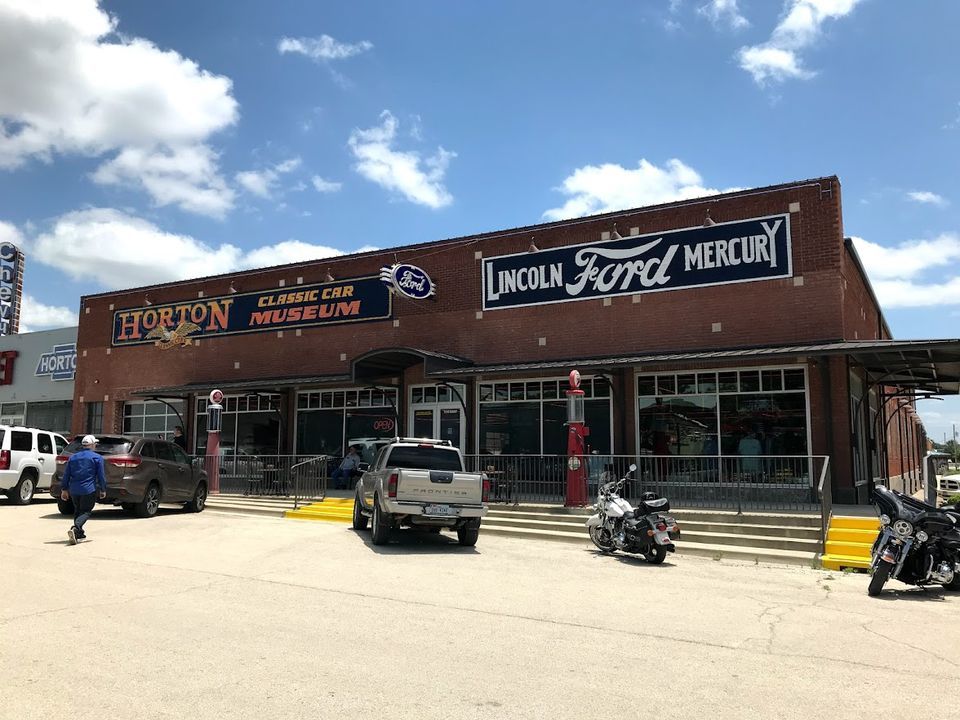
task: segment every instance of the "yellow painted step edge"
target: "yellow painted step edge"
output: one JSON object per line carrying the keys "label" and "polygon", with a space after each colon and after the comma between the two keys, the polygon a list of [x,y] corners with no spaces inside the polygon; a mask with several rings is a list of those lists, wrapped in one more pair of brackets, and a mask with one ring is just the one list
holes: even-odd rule
{"label": "yellow painted step edge", "polygon": [[323,516],[316,514],[307,514],[292,510],[284,512],[284,517],[290,519],[344,523],[350,523],[353,518],[346,516]]}
{"label": "yellow painted step edge", "polygon": [[855,530],[839,528],[830,528],[828,531],[827,540],[844,542],[873,543],[877,536],[877,532],[870,530]]}
{"label": "yellow painted step edge", "polygon": [[840,570],[847,568],[862,570],[868,570],[870,566],[870,559],[853,558],[844,556],[840,556],[822,555],[821,562],[823,568],[829,570]]}
{"label": "yellow painted step edge", "polygon": [[853,530],[870,530],[879,531],[880,527],[879,519],[875,518],[852,517],[842,516],[835,516],[831,519],[830,528]]}

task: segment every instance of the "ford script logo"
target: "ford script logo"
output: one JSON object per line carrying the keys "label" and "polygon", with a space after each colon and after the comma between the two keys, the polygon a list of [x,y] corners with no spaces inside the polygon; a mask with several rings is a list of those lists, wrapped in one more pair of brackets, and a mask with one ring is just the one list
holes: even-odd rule
{"label": "ford script logo", "polygon": [[49,376],[53,381],[69,381],[74,379],[77,361],[76,343],[55,345],[51,352],[45,353],[40,357],[35,375],[39,377]]}
{"label": "ford script logo", "polygon": [[407,264],[399,263],[381,269],[380,280],[397,292],[413,299],[425,299],[435,294],[435,286],[427,273],[420,268]]}

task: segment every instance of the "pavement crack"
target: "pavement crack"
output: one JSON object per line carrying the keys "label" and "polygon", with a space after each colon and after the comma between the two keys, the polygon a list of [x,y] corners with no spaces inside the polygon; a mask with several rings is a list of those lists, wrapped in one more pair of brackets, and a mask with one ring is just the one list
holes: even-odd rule
{"label": "pavement crack", "polygon": [[161,592],[141,595],[101,602],[54,608],[13,616],[0,618],[0,626],[4,626],[17,621],[31,619],[67,611],[92,610],[114,606],[120,603],[126,603],[152,599],[174,597],[209,588],[228,582],[230,579],[219,578],[212,581],[172,591],[168,590]]}
{"label": "pavement crack", "polygon": [[914,650],[928,656],[941,661],[951,666],[960,668],[960,664],[952,660],[942,656],[926,648],[917,646],[909,643],[899,638],[891,637],[868,626],[870,621],[861,624],[861,628],[867,632],[876,636],[884,639],[896,645]]}

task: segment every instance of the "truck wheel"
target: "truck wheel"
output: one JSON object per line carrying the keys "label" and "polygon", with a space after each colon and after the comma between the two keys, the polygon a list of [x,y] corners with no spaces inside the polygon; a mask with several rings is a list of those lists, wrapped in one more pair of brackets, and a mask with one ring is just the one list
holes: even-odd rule
{"label": "truck wheel", "polygon": [[30,471],[25,471],[22,475],[19,481],[12,491],[10,491],[9,497],[12,503],[18,505],[26,505],[31,502],[36,488],[36,476]]}
{"label": "truck wheel", "polygon": [[357,531],[366,530],[368,523],[367,517],[362,513],[360,496],[358,492],[355,496],[353,509],[352,524],[353,529]]}
{"label": "truck wheel", "polygon": [[64,500],[57,498],[57,504],[59,513],[66,516],[70,516],[74,514],[75,510],[72,500]]}
{"label": "truck wheel", "polygon": [[391,529],[385,520],[379,505],[379,501],[375,498],[374,502],[371,526],[371,540],[374,545],[382,545],[387,543],[390,539]]}
{"label": "truck wheel", "polygon": [[472,547],[476,545],[479,535],[480,527],[464,527],[457,530],[459,544],[462,546]]}
{"label": "truck wheel", "polygon": [[147,489],[143,501],[136,506],[136,516],[143,518],[150,518],[156,515],[159,505],[161,492],[159,486],[156,482],[152,482]]}

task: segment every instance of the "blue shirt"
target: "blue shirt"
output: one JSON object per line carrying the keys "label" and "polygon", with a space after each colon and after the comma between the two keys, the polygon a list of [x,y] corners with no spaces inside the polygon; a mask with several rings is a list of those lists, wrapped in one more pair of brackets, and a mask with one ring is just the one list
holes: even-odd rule
{"label": "blue shirt", "polygon": [[102,457],[91,450],[84,449],[70,456],[67,462],[62,481],[62,489],[66,489],[71,495],[85,495],[93,493],[99,489],[105,492],[106,488],[104,465]]}
{"label": "blue shirt", "polygon": [[344,458],[340,465],[340,469],[346,471],[351,471],[357,468],[360,459],[358,455],[354,453],[349,453]]}

